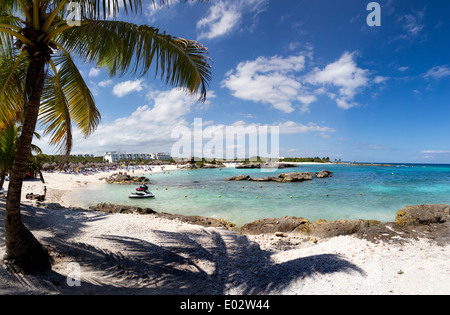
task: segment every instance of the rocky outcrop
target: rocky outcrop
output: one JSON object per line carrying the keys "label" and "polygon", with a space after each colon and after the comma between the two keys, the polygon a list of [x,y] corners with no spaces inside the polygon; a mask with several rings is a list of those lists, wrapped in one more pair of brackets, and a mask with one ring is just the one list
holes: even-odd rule
{"label": "rocky outcrop", "polygon": [[215,227],[222,228],[230,230],[235,230],[236,225],[232,223],[226,221],[222,219],[218,219],[198,216],[187,216],[179,215],[164,213],[155,213],[156,216],[172,220],[178,220],[186,223],[198,225],[205,227]]}
{"label": "rocky outcrop", "polygon": [[337,220],[328,222],[324,220],[317,220],[315,222],[299,226],[291,232],[296,235],[311,236],[322,238],[328,238],[343,235],[350,235],[356,233],[362,229],[377,225],[381,223],[380,221],[370,220]]}
{"label": "rocky outcrop", "polygon": [[[315,175],[311,172],[292,172],[288,173],[284,173],[280,174],[276,177],[271,177],[253,178],[248,175],[240,175],[229,178],[226,178],[226,180],[231,181],[241,181],[245,180],[250,181],[263,181],[268,182],[266,181],[283,182],[281,183],[290,182],[299,182],[307,180],[312,180]],[[324,178],[332,176],[333,172],[327,170],[323,170],[315,173],[317,178]]]}
{"label": "rocky outcrop", "polygon": [[164,213],[159,213],[149,208],[143,208],[131,206],[123,205],[119,205],[107,203],[100,203],[96,205],[89,207],[90,210],[103,212],[108,213],[133,214],[148,215],[150,214],[167,219],[173,220],[177,220],[191,224],[199,225],[205,227],[216,227],[223,228],[231,230],[235,230],[235,224],[226,221],[221,219],[210,218],[198,216],[187,216]]}
{"label": "rocky outcrop", "polygon": [[198,163],[192,163],[182,166],[178,167],[181,169],[187,169],[191,170],[198,169],[205,169],[218,168],[222,168],[226,167],[222,164],[216,164]]}
{"label": "rocky outcrop", "polygon": [[225,180],[230,181],[236,181],[251,180],[251,177],[248,175],[238,175],[230,178],[226,178]]}
{"label": "rocky outcrop", "polygon": [[281,174],[276,177],[271,177],[253,178],[248,175],[240,175],[229,178],[226,178],[226,180],[231,181],[241,181],[245,180],[250,181],[266,181],[283,182],[281,183],[288,182],[299,182],[312,179],[314,175],[312,172],[295,172],[293,173],[285,173]]}
{"label": "rocky outcrop", "polygon": [[247,163],[249,164],[236,165],[235,168],[238,169],[250,169],[261,168],[261,163]]}
{"label": "rocky outcrop", "polygon": [[279,169],[286,168],[298,167],[298,165],[297,164],[287,163],[278,163],[277,166]]}
{"label": "rocky outcrop", "polygon": [[434,204],[436,205],[429,204],[427,205],[421,205],[407,206],[397,212],[395,222],[391,222],[385,223],[358,231],[357,236],[363,238],[376,242],[382,241],[385,242],[396,242],[400,243],[405,242],[411,239],[415,239],[422,238],[434,241],[440,245],[445,245],[450,243],[450,205]]}
{"label": "rocky outcrop", "polygon": [[419,205],[407,206],[397,212],[395,223],[399,225],[404,227],[409,226],[417,226],[430,224],[437,223],[442,223],[449,219],[450,213],[450,205],[437,204],[439,205]]}
{"label": "rocky outcrop", "polygon": [[135,184],[144,184],[149,182],[149,179],[143,176],[132,176],[123,174],[119,174],[117,173],[105,178],[100,178],[100,180],[104,180],[109,184],[120,184],[124,185]]}
{"label": "rocky outcrop", "polygon": [[299,182],[307,180],[311,180],[313,177],[314,176],[312,172],[296,172],[292,173],[284,173],[279,175],[278,178],[281,179],[276,181],[283,182]]}
{"label": "rocky outcrop", "polygon": [[303,218],[291,217],[260,219],[242,226],[239,232],[246,235],[258,235],[263,234],[287,237],[291,236],[295,237],[300,236],[308,237],[313,239],[318,238],[329,238],[344,235],[352,235],[375,242],[401,243],[414,239],[423,238],[432,240],[439,244],[444,245],[450,243],[450,205],[441,205],[422,205],[408,206],[397,212],[397,216],[394,222],[381,222],[373,220],[337,220],[328,222],[324,220],[318,220],[312,223],[308,220]]}
{"label": "rocky outcrop", "polygon": [[[435,241],[439,244],[450,244],[450,205],[418,205],[416,206],[408,206],[398,211],[395,222],[382,223],[374,220],[337,220],[328,222],[324,220],[319,220],[312,222],[305,218],[289,216],[278,218],[263,218],[243,225],[237,232],[246,235],[274,235],[280,237],[306,237],[317,242],[316,238],[323,239],[344,235],[352,235],[376,242],[404,242],[410,239],[425,238]],[[164,218],[207,227],[217,227],[236,231],[236,225],[221,219],[210,218],[198,216],[187,216],[156,212],[151,209],[122,205],[116,205],[105,203],[101,203],[89,209],[109,213],[142,214],[149,214]]]}
{"label": "rocky outcrop", "polygon": [[333,176],[333,172],[327,170],[323,170],[319,172],[316,172],[315,174],[317,178],[322,178],[331,177]]}
{"label": "rocky outcrop", "polygon": [[301,225],[309,223],[309,220],[302,218],[286,216],[281,218],[263,218],[250,223],[245,224],[238,230],[242,234],[251,235],[264,234],[285,233],[289,233],[291,232]]}
{"label": "rocky outcrop", "polygon": [[131,206],[123,205],[118,205],[107,203],[100,203],[96,205],[89,207],[90,210],[99,211],[107,213],[112,213],[133,214],[152,214],[156,213],[155,211],[149,208],[143,208]]}
{"label": "rocky outcrop", "polygon": [[248,164],[243,164],[235,166],[236,169],[246,169],[265,168],[279,168],[279,169],[291,167],[295,167],[299,166],[297,164],[287,163],[246,163]]}
{"label": "rocky outcrop", "polygon": [[327,238],[342,235],[347,235],[355,233],[361,229],[364,228],[380,224],[380,221],[366,220],[355,220],[351,221],[347,220],[339,220],[328,222],[324,220],[318,220],[312,223],[308,220],[304,218],[290,217],[284,217],[280,218],[268,218],[260,219],[250,223],[246,224],[239,229],[240,233],[248,235],[266,234],[287,233],[294,235],[313,237]]}

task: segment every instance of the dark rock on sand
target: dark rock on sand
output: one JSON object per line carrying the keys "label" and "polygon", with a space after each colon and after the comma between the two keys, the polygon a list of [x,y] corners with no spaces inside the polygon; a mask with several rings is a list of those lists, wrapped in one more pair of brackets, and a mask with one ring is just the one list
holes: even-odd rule
{"label": "dark rock on sand", "polygon": [[435,205],[427,204],[429,205],[419,205],[407,206],[397,212],[395,222],[391,222],[380,224],[379,226],[363,229],[357,233],[357,236],[376,242],[381,241],[394,242],[404,242],[413,239],[423,238],[432,240],[442,245],[450,244],[450,205],[437,204]]}
{"label": "dark rock on sand", "polygon": [[235,224],[226,221],[221,219],[210,218],[198,216],[189,216],[177,215],[165,213],[159,213],[149,208],[143,208],[131,206],[123,205],[118,205],[107,203],[100,203],[95,206],[88,207],[90,210],[99,211],[107,213],[135,214],[146,215],[150,214],[167,219],[175,220],[179,220],[179,221],[206,227],[216,227],[223,228],[231,230],[235,230]]}
{"label": "dark rock on sand", "polygon": [[186,223],[198,225],[205,227],[217,227],[226,229],[231,230],[235,230],[235,224],[226,221],[222,219],[218,219],[198,216],[187,216],[179,215],[164,213],[156,213],[157,216],[168,219],[174,220],[178,220]]}
{"label": "dark rock on sand", "polygon": [[450,205],[438,204],[440,205],[419,205],[407,206],[397,212],[397,216],[395,220],[395,223],[404,227],[409,226],[416,226],[437,223],[442,223],[449,219],[450,213]]}
{"label": "dark rock on sand", "polygon": [[366,227],[375,226],[381,223],[380,221],[370,220],[337,220],[328,222],[324,220],[317,220],[317,221],[297,227],[292,233],[297,235],[312,236],[322,238],[328,238],[343,235],[350,235],[355,233]]}
{"label": "dark rock on sand", "polygon": [[286,216],[281,218],[263,218],[250,223],[246,224],[239,229],[239,233],[248,235],[269,234],[273,234],[279,232],[285,233],[289,233],[296,229],[299,226],[309,223],[309,220],[302,218],[294,217],[290,217]]}
{"label": "dark rock on sand", "polygon": [[408,206],[398,211],[395,222],[381,222],[373,220],[337,220],[329,222],[322,220],[318,220],[312,223],[306,219],[293,217],[273,218],[262,219],[246,224],[238,232],[247,235],[270,234],[276,235],[282,233],[284,237],[290,235],[323,238],[329,238],[342,235],[352,235],[375,242],[402,243],[414,239],[423,238],[432,240],[442,245],[450,244],[450,205],[417,205],[413,206]]}
{"label": "dark rock on sand", "polygon": [[109,213],[135,214],[152,214],[156,213],[155,211],[149,208],[143,208],[131,206],[123,205],[118,205],[107,203],[100,203],[95,206],[93,206],[89,207],[90,210],[99,211]]}
{"label": "dark rock on sand", "polygon": [[380,221],[364,220],[356,220],[352,221],[346,220],[339,220],[328,222],[324,220],[319,220],[312,223],[308,220],[304,218],[292,217],[283,217],[281,218],[264,218],[244,225],[239,231],[240,233],[248,235],[267,234],[274,234],[279,232],[286,233],[290,233],[294,235],[299,235],[311,237],[312,236],[316,237],[327,238],[342,235],[347,235],[355,233],[362,228],[380,224]]}

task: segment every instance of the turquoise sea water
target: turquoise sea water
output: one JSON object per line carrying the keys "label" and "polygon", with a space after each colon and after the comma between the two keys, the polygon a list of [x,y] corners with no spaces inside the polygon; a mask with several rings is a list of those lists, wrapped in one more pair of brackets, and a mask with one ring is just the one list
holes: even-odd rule
{"label": "turquoise sea water", "polygon": [[[311,220],[324,219],[328,221],[339,219],[371,219],[383,221],[394,221],[397,211],[407,205],[434,203],[450,204],[450,165],[430,165],[406,164],[391,166],[370,166],[336,165],[301,165],[295,168],[280,169],[273,172],[262,172],[258,169],[236,169],[232,168],[176,171],[149,175],[150,181],[150,189],[157,197],[153,199],[129,199],[128,196],[137,186],[102,184],[85,187],[75,192],[69,197],[69,201],[86,207],[102,202],[132,205],[151,208],[158,212],[165,212],[186,215],[197,215],[224,219],[240,226],[246,223],[265,217],[297,216]],[[333,177],[321,179],[314,177],[312,181],[293,183],[225,181],[225,178],[244,174],[256,177],[276,176],[281,173],[288,172],[320,171],[326,169],[334,172]]]}

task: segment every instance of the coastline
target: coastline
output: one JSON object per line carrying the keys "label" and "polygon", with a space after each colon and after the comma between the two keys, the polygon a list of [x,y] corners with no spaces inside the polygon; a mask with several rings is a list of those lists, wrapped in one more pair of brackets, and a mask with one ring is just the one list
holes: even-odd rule
{"label": "coastline", "polygon": [[[98,183],[100,178],[108,176],[118,171],[112,171],[91,175],[55,174],[44,174],[48,190],[47,199],[43,204],[23,198],[23,212],[24,222],[31,230],[51,251],[56,260],[51,273],[33,276],[10,274],[0,262],[0,294],[239,294],[425,294],[450,294],[450,247],[448,243],[440,244],[426,237],[412,238],[400,231],[387,238],[375,241],[351,235],[312,239],[297,235],[271,233],[254,235],[245,235],[227,229],[194,225],[175,219],[168,219],[157,215],[113,214],[82,209],[64,203],[64,194],[77,188]],[[67,267],[75,261],[81,265],[81,287],[68,287],[65,281],[71,270]],[[42,193],[44,184],[39,181],[25,181],[23,193]],[[0,256],[4,255],[4,243],[0,247]],[[0,225],[0,234],[4,232],[3,219]],[[3,213],[3,198],[0,207]],[[161,171],[159,166],[153,172]],[[134,172],[137,177],[142,172]]]}

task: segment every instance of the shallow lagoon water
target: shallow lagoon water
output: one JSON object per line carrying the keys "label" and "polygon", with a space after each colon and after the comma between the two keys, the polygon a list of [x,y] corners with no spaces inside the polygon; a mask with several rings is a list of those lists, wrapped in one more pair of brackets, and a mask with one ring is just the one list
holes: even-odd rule
{"label": "shallow lagoon water", "polygon": [[[288,168],[267,172],[256,169],[238,169],[232,168],[174,171],[149,175],[150,183],[149,187],[156,197],[151,199],[131,199],[127,197],[138,185],[130,185],[99,184],[81,188],[68,197],[69,203],[87,207],[102,202],[148,207],[160,212],[187,215],[196,215],[223,219],[239,226],[260,218],[290,216],[303,217],[312,221],[323,219],[329,221],[339,219],[370,219],[384,221],[394,221],[397,211],[407,205],[450,203],[450,165],[430,165],[408,164],[389,166],[333,165],[301,165],[295,168]],[[245,174],[255,177],[275,176],[285,172],[315,172],[326,169],[334,172],[333,177],[320,179],[314,177],[313,180],[299,183],[255,182],[241,181],[226,181],[225,178]]]}

